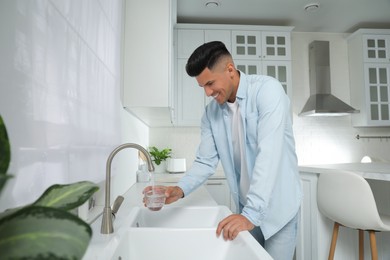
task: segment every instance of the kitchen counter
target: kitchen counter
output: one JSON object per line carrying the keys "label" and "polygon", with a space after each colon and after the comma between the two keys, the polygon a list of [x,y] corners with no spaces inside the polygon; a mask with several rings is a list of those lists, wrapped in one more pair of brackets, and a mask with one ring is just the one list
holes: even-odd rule
{"label": "kitchen counter", "polygon": [[299,172],[318,173],[327,173],[331,171],[340,170],[352,171],[358,174],[367,179],[379,180],[384,181],[390,181],[390,163],[381,163],[375,162],[377,163],[347,163],[335,164],[313,165],[305,165],[299,166]]}
{"label": "kitchen counter", "polygon": [[[186,174],[184,172],[180,173],[160,172],[157,173],[152,173],[154,177],[156,182],[176,183],[177,182]],[[222,169],[217,168],[214,174],[209,177],[209,180],[215,180],[226,179],[226,178]]]}

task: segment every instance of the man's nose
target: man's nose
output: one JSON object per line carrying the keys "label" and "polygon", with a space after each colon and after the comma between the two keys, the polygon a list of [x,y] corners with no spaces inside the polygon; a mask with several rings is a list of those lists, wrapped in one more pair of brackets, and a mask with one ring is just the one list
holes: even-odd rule
{"label": "man's nose", "polygon": [[206,96],[209,96],[207,97],[211,96],[213,91],[212,92],[211,88],[207,87],[204,87],[204,89]]}

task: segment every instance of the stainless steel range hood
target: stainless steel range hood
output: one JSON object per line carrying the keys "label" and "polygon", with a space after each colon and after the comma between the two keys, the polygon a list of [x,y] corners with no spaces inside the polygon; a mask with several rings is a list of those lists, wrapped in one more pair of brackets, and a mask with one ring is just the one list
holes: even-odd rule
{"label": "stainless steel range hood", "polygon": [[313,41],[309,46],[309,58],[310,80],[310,96],[299,116],[342,116],[354,113],[360,112],[331,94],[330,77],[330,64],[329,41]]}

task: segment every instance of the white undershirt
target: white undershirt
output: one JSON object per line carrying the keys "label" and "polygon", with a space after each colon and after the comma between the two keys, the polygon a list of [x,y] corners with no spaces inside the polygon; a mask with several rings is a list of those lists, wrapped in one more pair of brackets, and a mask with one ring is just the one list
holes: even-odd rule
{"label": "white undershirt", "polygon": [[237,101],[233,103],[227,102],[229,108],[231,121],[232,125],[232,135],[233,155],[234,165],[236,173],[240,173],[240,200],[241,204],[246,205],[246,198],[249,188],[250,184],[247,167],[245,150],[243,129],[242,120],[239,108]]}

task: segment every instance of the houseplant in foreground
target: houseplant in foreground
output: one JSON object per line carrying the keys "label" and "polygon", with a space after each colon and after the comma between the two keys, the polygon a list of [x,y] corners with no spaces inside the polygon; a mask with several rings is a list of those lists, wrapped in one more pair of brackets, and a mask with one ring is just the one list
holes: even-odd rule
{"label": "houseplant in foreground", "polygon": [[[64,185],[54,185],[48,188],[34,203],[17,208],[6,210],[0,214],[0,245],[1,259],[81,259],[87,248],[92,235],[92,231],[88,223],[85,222],[72,213],[70,211],[80,206],[90,198],[94,192],[98,191],[98,186],[90,182],[85,181]],[[10,147],[7,132],[3,121],[0,115],[0,194],[6,182],[10,177],[7,173],[10,160]]]}

